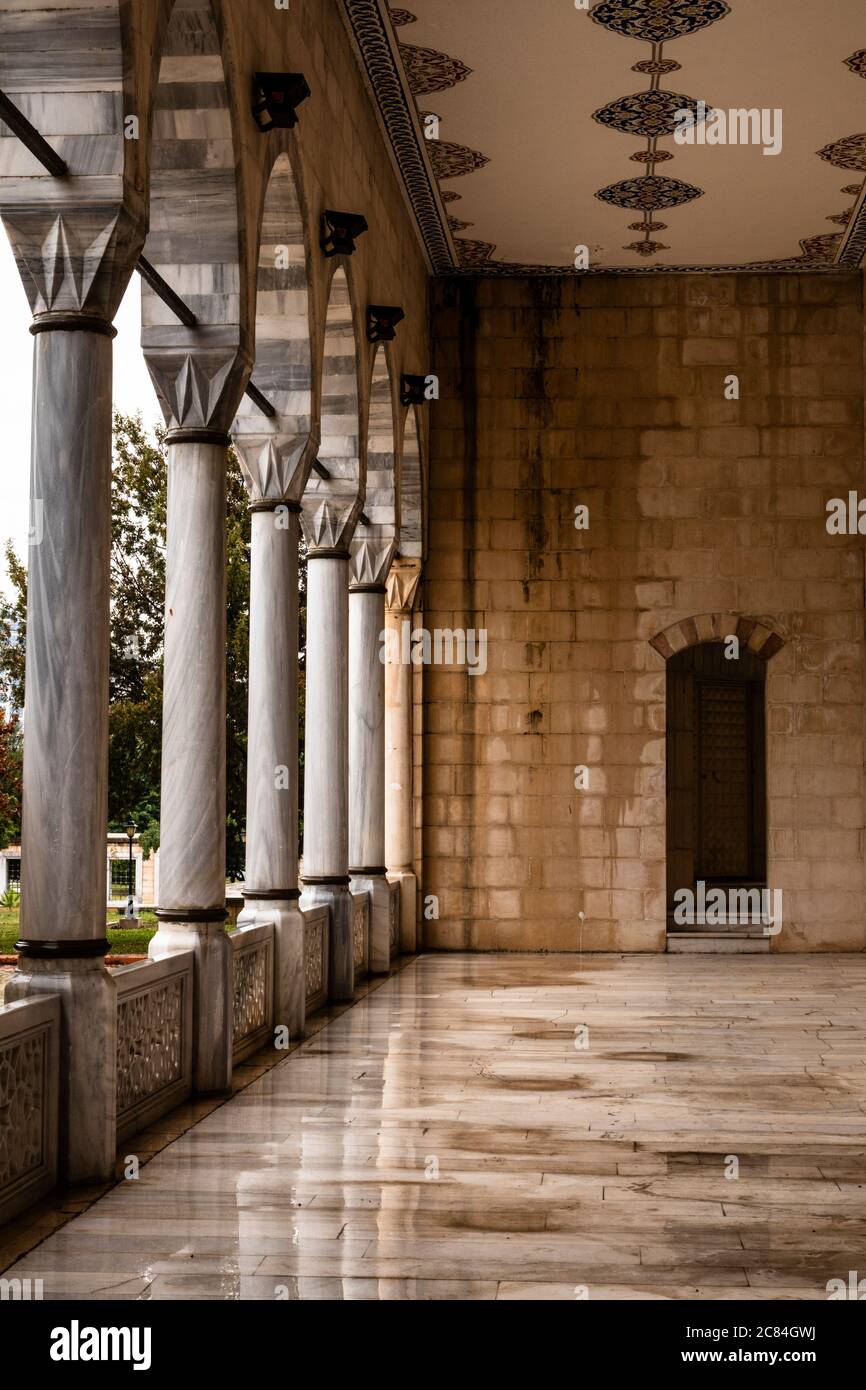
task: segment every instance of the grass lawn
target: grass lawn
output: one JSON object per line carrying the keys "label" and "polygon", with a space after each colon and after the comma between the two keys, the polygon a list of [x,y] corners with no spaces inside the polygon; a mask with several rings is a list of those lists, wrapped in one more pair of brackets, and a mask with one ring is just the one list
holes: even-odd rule
{"label": "grass lawn", "polygon": [[[142,913],[140,919],[141,926],[137,929],[127,929],[123,918],[113,918],[108,921],[106,934],[110,943],[109,955],[146,954],[149,943],[157,928],[157,921],[154,913]],[[19,936],[19,909],[15,908],[0,908],[0,955],[14,955],[16,942]]]}

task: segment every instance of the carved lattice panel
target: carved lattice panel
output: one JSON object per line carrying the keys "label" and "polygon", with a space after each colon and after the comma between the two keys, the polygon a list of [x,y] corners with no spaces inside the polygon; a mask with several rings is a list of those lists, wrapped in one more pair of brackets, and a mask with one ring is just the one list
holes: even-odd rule
{"label": "carved lattice panel", "polygon": [[305,997],[308,1002],[321,995],[325,987],[325,959],[324,926],[323,920],[314,920],[305,922],[304,942],[305,952]]}
{"label": "carved lattice panel", "polygon": [[47,1031],[43,1029],[0,1044],[0,1193],[29,1174],[39,1171],[44,1165],[45,1104]]}
{"label": "carved lattice panel", "polygon": [[269,1027],[269,985],[270,951],[266,942],[238,952],[235,957],[234,980],[234,1046],[238,1046],[253,1035]]}
{"label": "carved lattice panel", "polygon": [[179,975],[145,990],[118,999],[117,1028],[117,1099],[118,1121],[142,1102],[180,1081],[183,1076],[183,977]]}
{"label": "carved lattice panel", "polygon": [[353,898],[353,915],[352,913],[354,970],[356,976],[366,973],[368,966],[368,917],[366,896],[359,895]]}

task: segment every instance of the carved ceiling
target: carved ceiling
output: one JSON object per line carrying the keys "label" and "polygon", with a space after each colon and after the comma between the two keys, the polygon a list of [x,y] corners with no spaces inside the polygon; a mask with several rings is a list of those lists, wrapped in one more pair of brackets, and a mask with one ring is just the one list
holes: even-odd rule
{"label": "carved ceiling", "polygon": [[[435,271],[501,274],[698,269],[850,269],[862,264],[866,243],[866,8],[862,0],[541,0],[414,0],[408,8],[387,5],[386,0],[347,0],[345,4]],[[684,112],[691,112],[693,127],[677,138]],[[402,92],[407,110],[401,116],[397,92]]]}

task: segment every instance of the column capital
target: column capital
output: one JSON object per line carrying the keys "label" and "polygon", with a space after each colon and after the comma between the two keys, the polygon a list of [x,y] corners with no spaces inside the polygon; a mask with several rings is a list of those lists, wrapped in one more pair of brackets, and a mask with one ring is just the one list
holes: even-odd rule
{"label": "column capital", "polygon": [[388,611],[410,613],[414,607],[421,576],[422,563],[420,558],[401,557],[392,564],[386,580],[387,599],[386,604]]}
{"label": "column capital", "polygon": [[385,584],[396,546],[394,538],[369,536],[359,536],[355,535],[350,548],[350,591],[354,589],[368,589],[381,586],[383,592],[386,592]]}
{"label": "column capital", "polygon": [[304,534],[308,547],[309,558],[315,558],[316,554],[349,556],[350,543],[362,505],[361,499],[357,496],[321,495],[308,495],[303,498],[301,520]]}
{"label": "column capital", "polygon": [[32,313],[41,331],[52,327],[51,316],[69,319],[68,327],[111,324],[143,246],[145,233],[145,212],[141,200],[133,198],[129,206],[113,202],[56,205],[47,203],[8,208],[2,216]]}
{"label": "column capital", "polygon": [[142,333],[143,354],[169,431],[208,430],[228,435],[252,365],[236,327],[190,329],[180,326],[167,329],[144,329]]}
{"label": "column capital", "polygon": [[239,429],[236,419],[233,435],[244,481],[252,505],[290,503],[298,509],[319,445],[318,431],[313,433],[300,422],[294,431],[289,420],[277,422],[277,428],[270,432],[250,432]]}

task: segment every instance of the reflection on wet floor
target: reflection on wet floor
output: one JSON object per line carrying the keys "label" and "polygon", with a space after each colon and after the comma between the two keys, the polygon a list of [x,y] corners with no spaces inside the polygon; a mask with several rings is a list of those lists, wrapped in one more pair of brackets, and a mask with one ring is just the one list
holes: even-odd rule
{"label": "reflection on wet floor", "polygon": [[810,1298],[826,1296],[827,1281],[862,1266],[866,1220],[866,960],[861,956],[436,956],[419,958],[142,1167],[139,1180],[123,1183],[12,1267],[15,1275],[43,1278],[45,1298],[174,1299]]}

